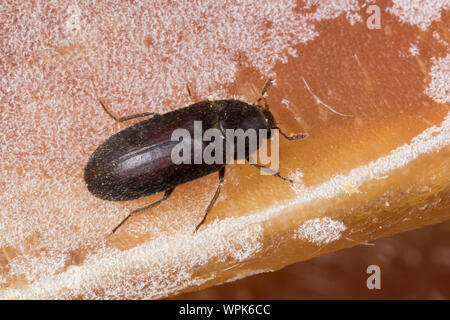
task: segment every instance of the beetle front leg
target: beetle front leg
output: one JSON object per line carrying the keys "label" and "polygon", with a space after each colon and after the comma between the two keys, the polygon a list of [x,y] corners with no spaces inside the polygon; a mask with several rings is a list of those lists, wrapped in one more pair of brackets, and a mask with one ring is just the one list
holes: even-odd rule
{"label": "beetle front leg", "polygon": [[249,159],[247,159],[248,163],[252,166],[253,166],[261,170],[264,169],[265,169],[271,173],[273,175],[281,179],[290,183],[293,183],[293,180],[287,178],[282,176],[277,172],[276,172],[272,169],[268,167],[260,165],[259,164],[250,162]]}
{"label": "beetle front leg", "polygon": [[208,214],[217,200],[222,186],[223,184],[225,173],[225,167],[224,167],[219,170],[219,183],[217,187],[216,191],[205,212],[204,216],[200,223],[196,226],[194,233],[198,230],[200,226],[204,223],[206,219]]}
{"label": "beetle front leg", "polygon": [[189,98],[192,104],[196,102],[195,101],[193,97],[190,89],[189,84],[186,84],[186,88],[188,93]]}
{"label": "beetle front leg", "polygon": [[294,134],[290,136],[289,136],[282,131],[279,127],[274,128],[277,129],[278,129],[281,135],[288,140],[292,141],[295,140],[300,140],[308,137],[310,135],[307,133],[302,133]]}
{"label": "beetle front leg", "polygon": [[108,108],[104,105],[102,101],[99,100],[100,103],[105,112],[114,120],[117,122],[123,122],[143,117],[152,116],[158,115],[158,113],[152,112],[148,112],[140,113],[133,115],[125,117],[118,117],[111,113]]}

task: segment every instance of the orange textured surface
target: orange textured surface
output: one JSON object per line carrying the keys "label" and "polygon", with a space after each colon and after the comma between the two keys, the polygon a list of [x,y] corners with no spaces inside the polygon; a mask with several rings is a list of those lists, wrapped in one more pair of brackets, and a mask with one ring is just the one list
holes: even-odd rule
{"label": "orange textured surface", "polygon": [[[374,246],[361,246],[329,253],[308,261],[297,263],[286,267],[278,271],[265,273],[195,292],[179,295],[175,299],[450,299],[450,245],[448,238],[450,231],[450,221],[393,236],[373,241]],[[379,265],[381,272],[380,290],[369,290],[365,284],[369,275],[366,271],[369,265]]]}
{"label": "orange textured surface", "polygon": [[[362,1],[307,1],[259,1],[242,3],[191,2],[130,4],[117,1],[75,5],[60,1],[26,2],[19,5],[6,1],[1,3],[0,73],[1,139],[0,296],[8,298],[162,298],[206,287],[259,272],[278,269],[290,264],[371,240],[449,219],[450,70],[449,2],[380,1],[381,29],[367,29],[367,5]],[[191,234],[213,194],[218,179],[215,174],[179,187],[165,204],[133,218],[111,238],[106,236],[129,211],[160,198],[161,194],[123,203],[104,202],[91,196],[83,183],[83,168],[91,152],[109,136],[125,126],[114,124],[97,103],[99,98],[107,103],[115,114],[122,116],[145,111],[167,112],[190,102],[184,88],[188,82],[196,99],[234,97],[253,102],[268,75],[277,80],[269,92],[268,104],[285,132],[309,132],[308,139],[296,142],[280,141],[280,173],[296,180],[292,186],[272,177],[259,175],[257,170],[245,165],[231,165],[227,170],[222,194],[204,226],[196,235]],[[348,116],[337,115],[330,108]]]}

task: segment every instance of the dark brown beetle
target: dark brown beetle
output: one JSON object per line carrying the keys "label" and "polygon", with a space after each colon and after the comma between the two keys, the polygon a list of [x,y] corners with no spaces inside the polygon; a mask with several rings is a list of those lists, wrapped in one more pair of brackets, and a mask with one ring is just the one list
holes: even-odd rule
{"label": "dark brown beetle", "polygon": [[[203,162],[199,164],[189,163],[174,164],[171,158],[172,150],[178,142],[171,139],[173,130],[180,128],[185,129],[192,133],[194,129],[194,121],[201,121],[204,130],[215,128],[223,133],[223,145],[226,149],[225,129],[256,129],[263,129],[268,130],[268,138],[272,129],[279,129],[268,107],[265,97],[265,93],[271,83],[270,78],[264,86],[260,97],[253,105],[237,100],[204,101],[192,104],[186,107],[160,115],[153,113],[144,113],[122,118],[117,118],[100,102],[106,113],[117,122],[122,122],[142,117],[153,116],[152,118],[142,121],[125,129],[110,137],[96,149],[89,159],[84,172],[84,179],[90,192],[101,199],[112,201],[123,201],[135,199],[164,191],[164,195],[162,199],[144,207],[133,211],[112,230],[113,234],[132,214],[152,208],[168,198],[177,186],[217,171],[219,172],[219,183],[215,193],[200,223],[196,226],[195,231],[202,225],[218,197],[224,179],[226,160],[222,163],[207,164]],[[280,130],[281,135],[290,140],[295,140],[305,138],[307,134],[298,134],[289,137]],[[247,149],[245,153],[247,161],[254,150]],[[209,142],[202,142],[202,149],[208,146]],[[260,169],[264,167],[255,163],[249,163]],[[277,173],[273,173],[279,178],[290,181]],[[262,100],[265,102],[263,107],[257,104]]]}

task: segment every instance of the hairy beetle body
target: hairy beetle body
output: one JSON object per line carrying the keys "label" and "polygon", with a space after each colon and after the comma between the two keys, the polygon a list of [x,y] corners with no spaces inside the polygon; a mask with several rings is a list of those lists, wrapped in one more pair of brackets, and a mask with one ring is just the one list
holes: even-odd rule
{"label": "hairy beetle body", "polygon": [[[152,208],[168,198],[177,186],[218,171],[219,175],[219,184],[201,222],[196,226],[195,231],[202,225],[218,197],[224,178],[226,164],[231,157],[249,160],[250,155],[260,147],[262,139],[271,137],[272,129],[278,129],[273,116],[269,110],[265,97],[265,93],[271,82],[270,78],[264,86],[260,97],[253,105],[237,100],[202,101],[162,115],[156,115],[152,113],[144,113],[118,119],[100,102],[106,113],[116,121],[121,122],[146,116],[154,115],[154,117],[140,122],[125,129],[110,137],[95,150],[89,159],[84,171],[84,179],[90,192],[101,199],[112,201],[123,201],[135,199],[164,191],[163,198],[142,208],[133,211],[114,228],[113,233],[133,214]],[[188,142],[194,151],[188,155],[188,162],[173,162],[173,153],[179,142],[172,139],[175,130],[182,130],[195,138]],[[237,152],[235,147],[237,136],[229,138],[228,131],[250,131],[255,130],[256,143],[252,143],[244,136],[244,152]],[[210,144],[220,145],[225,152],[214,154],[221,161],[209,162],[201,158],[197,162],[196,151],[202,154],[206,149],[216,151]],[[217,139],[203,140],[203,133],[208,130],[215,130]],[[289,137],[280,130],[281,134],[290,141],[305,138],[307,134],[298,134]],[[200,142],[196,136],[196,122],[201,122]],[[293,182],[274,171],[275,176],[286,181]],[[248,162],[258,169],[267,168],[252,162]],[[266,103],[264,107],[257,104],[262,100]],[[261,130],[267,134],[260,137]]]}
{"label": "hairy beetle body", "polygon": [[[85,169],[84,179],[90,192],[101,199],[113,201],[122,201],[135,199],[170,189],[182,184],[199,178],[220,170],[226,163],[207,164],[203,162],[199,164],[183,164],[174,164],[171,159],[172,148],[179,142],[171,140],[172,132],[177,129],[182,128],[187,130],[194,136],[194,121],[201,121],[203,130],[214,128],[221,131],[224,137],[227,129],[266,129],[274,124],[272,116],[267,122],[261,107],[252,105],[236,100],[221,100],[216,102],[204,101],[142,121],[123,130],[112,136],[97,148],[90,158]],[[210,143],[202,141],[202,150]]]}

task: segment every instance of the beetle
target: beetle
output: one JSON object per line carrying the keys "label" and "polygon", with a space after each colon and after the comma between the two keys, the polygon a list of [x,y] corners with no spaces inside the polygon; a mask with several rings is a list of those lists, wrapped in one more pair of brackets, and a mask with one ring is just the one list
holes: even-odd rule
{"label": "beetle", "polygon": [[[267,103],[266,92],[273,81],[269,78],[266,82],[258,99],[252,104],[237,100],[202,101],[161,115],[150,112],[141,113],[126,117],[118,118],[100,101],[101,106],[108,115],[117,122],[124,122],[129,120],[152,116],[151,118],[144,120],[124,129],[113,135],[100,145],[91,155],[84,170],[84,179],[88,190],[95,196],[103,200],[116,201],[128,201],[164,191],[162,199],[130,212],[112,231],[112,234],[129,219],[133,214],[147,210],[158,205],[169,198],[177,186],[202,177],[218,171],[219,182],[214,195],[209,204],[200,223],[195,228],[195,233],[205,221],[219,195],[224,180],[227,158],[221,163],[208,164],[203,161],[197,164],[191,163],[174,164],[171,158],[171,151],[178,142],[171,139],[172,132],[180,127],[193,133],[194,121],[201,121],[204,130],[214,128],[222,132],[225,149],[228,142],[225,138],[225,130],[230,129],[255,129],[258,133],[260,129],[268,130],[268,139],[273,129],[278,129],[284,138],[291,140],[297,140],[305,138],[307,134],[286,135],[277,125]],[[246,143],[245,159],[252,165],[260,169],[268,168],[248,160],[252,151]],[[286,181],[293,182],[275,172],[274,175]],[[202,150],[207,147],[209,143],[204,141],[201,146]],[[192,96],[187,85],[188,94],[193,102]],[[264,106],[259,105],[260,101],[264,101]],[[233,154],[234,158],[238,158],[238,154]]]}

